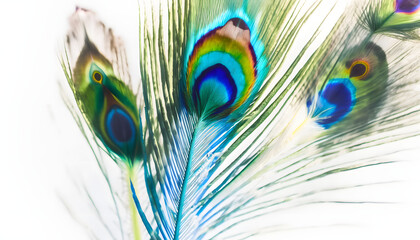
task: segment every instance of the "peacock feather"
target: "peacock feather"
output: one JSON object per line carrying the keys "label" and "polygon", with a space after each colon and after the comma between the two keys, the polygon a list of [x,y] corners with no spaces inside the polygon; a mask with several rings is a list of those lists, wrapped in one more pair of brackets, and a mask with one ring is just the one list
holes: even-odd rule
{"label": "peacock feather", "polygon": [[[166,0],[154,1],[140,0],[139,5],[140,20],[139,33],[140,80],[132,82],[122,40],[91,11],[78,7],[70,19],[70,29],[67,35],[61,63],[75,100],[65,98],[67,104],[94,153],[110,193],[116,219],[109,221],[103,218],[98,207],[100,201],[87,191],[89,199],[111,239],[252,239],[282,225],[281,210],[315,202],[315,194],[378,184],[365,182],[347,185],[317,186],[318,181],[347,172],[392,163],[393,149],[377,150],[420,134],[419,96],[412,90],[418,87],[419,74],[418,31],[420,27],[419,1],[395,0],[355,1],[355,5],[348,4],[345,12],[329,1],[312,1]],[[108,157],[115,162],[122,180],[113,182],[109,175]],[[267,216],[278,213],[275,222]],[[331,27],[325,32],[327,22]]]}
{"label": "peacock feather", "polygon": [[[108,49],[103,54],[98,48],[91,40],[86,28],[84,24],[85,18],[94,18],[84,10],[78,9],[71,19],[74,28],[71,33],[67,36],[68,50],[78,52],[78,56],[71,55],[74,64],[74,68],[69,70],[66,74],[78,106],[85,120],[98,139],[102,142],[108,152],[113,155],[114,160],[122,162],[131,166],[142,158],[142,150],[139,113],[139,109],[137,104],[135,95],[130,88],[121,78],[126,81],[130,80],[126,72],[125,66],[115,66],[115,64],[124,64],[119,62],[124,60],[119,59],[121,53],[119,53],[112,32],[102,32],[102,36]],[[103,27],[100,22],[93,22],[92,29]],[[109,54],[108,59],[104,54]],[[64,61],[62,67],[66,67]]]}

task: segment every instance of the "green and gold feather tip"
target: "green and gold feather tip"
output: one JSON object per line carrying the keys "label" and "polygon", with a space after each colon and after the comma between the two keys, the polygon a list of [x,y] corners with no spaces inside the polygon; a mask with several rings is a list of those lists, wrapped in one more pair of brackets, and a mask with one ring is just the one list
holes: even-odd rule
{"label": "green and gold feather tip", "polygon": [[327,129],[335,125],[344,125],[348,127],[355,124],[362,124],[374,117],[385,95],[388,75],[388,66],[385,52],[377,45],[369,41],[368,43],[357,46],[347,52],[342,58],[338,60],[333,69],[328,74],[326,81],[320,81],[318,88],[317,95],[308,99],[307,104],[309,115],[313,117],[319,125]]}
{"label": "green and gold feather tip", "polygon": [[420,39],[419,33],[420,23],[420,0],[376,0],[369,3],[370,4],[363,12],[361,16],[361,23],[373,33],[380,33],[403,39]]}
{"label": "green and gold feather tip", "polygon": [[[79,108],[89,127],[101,141],[110,154],[115,155],[114,162],[122,161],[130,166],[141,159],[142,155],[141,134],[141,126],[138,107],[136,101],[136,96],[128,85],[129,79],[125,64],[117,61],[123,53],[118,39],[113,36],[112,32],[100,22],[94,19],[95,15],[91,12],[78,7],[70,20],[72,28],[67,37],[68,70],[67,74],[68,80]],[[91,38],[90,34],[94,37],[101,36],[105,40],[100,49]]]}

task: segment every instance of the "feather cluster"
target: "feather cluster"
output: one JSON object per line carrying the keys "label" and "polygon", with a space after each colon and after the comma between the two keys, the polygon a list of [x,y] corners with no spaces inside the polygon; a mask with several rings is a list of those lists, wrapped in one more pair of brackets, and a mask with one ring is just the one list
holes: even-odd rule
{"label": "feather cluster", "polygon": [[[317,181],[346,172],[395,162],[389,157],[395,150],[376,149],[420,134],[420,96],[414,90],[419,80],[419,51],[420,1],[394,0],[357,1],[358,6],[350,5],[334,19],[337,8],[328,1],[308,1],[164,0],[158,1],[140,0],[140,70],[141,80],[138,85],[131,82],[123,42],[91,11],[79,7],[70,18],[70,30],[67,35],[61,62],[75,101],[66,98],[66,103],[91,147],[112,196],[115,220],[106,220],[98,214],[111,239],[248,239],[280,226],[283,221],[263,221],[271,214],[292,207],[316,202],[312,197],[318,193],[374,184],[368,182],[342,186],[317,186]],[[109,180],[107,158],[101,154],[106,153],[118,166],[122,181],[113,182]],[[90,202],[99,214],[96,200],[88,192]],[[323,31],[325,23],[335,22],[327,32]],[[103,235],[92,230],[93,236],[104,239]],[[317,27],[307,28],[308,22]]]}

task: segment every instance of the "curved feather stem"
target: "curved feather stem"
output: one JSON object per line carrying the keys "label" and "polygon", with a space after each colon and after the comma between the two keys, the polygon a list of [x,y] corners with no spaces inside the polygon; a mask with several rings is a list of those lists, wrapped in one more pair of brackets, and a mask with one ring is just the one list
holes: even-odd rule
{"label": "curved feather stem", "polygon": [[130,181],[130,188],[132,193],[132,197],[136,206],[138,212],[142,220],[142,221],[146,228],[149,234],[149,235],[153,237],[153,239],[160,239],[154,232],[144,213],[144,212],[141,207],[140,203],[137,197],[135,189],[131,180]]}
{"label": "curved feather stem", "polygon": [[[190,151],[194,148],[190,148],[189,154],[188,156],[188,160],[184,176],[184,181],[183,179],[181,194],[178,205],[178,209],[176,221],[175,230],[174,240],[178,240],[179,239],[179,235],[181,224],[183,209],[183,204],[187,188],[188,179],[190,174],[192,152]],[[195,140],[196,133],[196,129],[194,129],[194,130],[191,142],[191,146],[194,144]]]}
{"label": "curved feather stem", "polygon": [[152,205],[152,209],[157,222],[158,222],[158,227],[160,232],[161,232],[164,239],[167,239],[165,233],[166,233],[162,227],[160,223],[162,223],[166,228],[166,222],[162,220],[163,218],[162,208],[160,205],[158,196],[156,191],[154,187],[153,188],[154,184],[153,178],[150,173],[149,170],[149,165],[146,160],[144,169],[145,173],[145,180],[148,185],[147,189],[147,193],[151,202],[153,203]]}
{"label": "curved feather stem", "polygon": [[[129,199],[129,206],[132,219],[133,238],[135,240],[141,240],[141,233],[138,216],[137,211],[137,206],[135,205],[135,201],[131,201],[131,199]],[[131,182],[130,176],[128,179]],[[131,190],[131,185],[130,188]]]}
{"label": "curved feather stem", "polygon": [[[151,172],[149,171],[150,165],[149,159],[146,153],[146,147],[144,141],[142,141],[142,146],[144,154],[143,159],[144,157],[144,171],[145,181],[147,185],[152,186],[146,188],[151,204],[152,210],[157,222],[158,227],[164,239],[167,239],[166,232],[161,226],[162,224],[165,229],[169,229],[168,228],[167,224],[163,215],[162,208],[160,204],[158,195],[154,187],[155,183],[152,176]],[[149,129],[151,136],[153,136],[153,132],[151,126],[153,125],[149,121],[150,117],[147,109],[148,103],[147,98],[145,98],[146,107],[145,108],[146,121],[147,123],[146,125]],[[144,91],[147,91],[147,86],[145,85]],[[141,135],[141,139],[143,139],[143,135]]]}

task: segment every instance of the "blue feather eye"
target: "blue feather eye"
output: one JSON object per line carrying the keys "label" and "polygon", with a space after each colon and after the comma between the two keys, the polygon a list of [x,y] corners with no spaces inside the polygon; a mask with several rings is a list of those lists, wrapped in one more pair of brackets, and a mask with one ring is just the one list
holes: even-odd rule
{"label": "blue feather eye", "polygon": [[[307,106],[310,117],[314,118],[315,122],[324,128],[327,129],[346,118],[346,125],[362,121],[366,121],[375,115],[377,105],[382,99],[386,90],[386,85],[388,74],[386,55],[382,49],[376,44],[370,42],[365,45],[359,46],[348,52],[344,59],[350,59],[344,62],[343,66],[338,62],[339,67],[332,71],[338,77],[328,78],[324,86],[323,84],[318,91],[316,97],[310,97],[307,102]],[[346,117],[352,112],[351,117]]]}
{"label": "blue feather eye", "polygon": [[190,54],[186,68],[185,90],[184,92],[186,101],[190,110],[194,109],[201,115],[206,117],[221,118],[225,117],[243,106],[255,89],[257,75],[256,64],[256,55],[253,47],[251,43],[251,35],[250,30],[245,21],[239,18],[230,18],[223,26],[217,27],[205,34],[196,42]]}
{"label": "blue feather eye", "polygon": [[135,137],[135,126],[133,121],[129,115],[125,111],[120,108],[115,106],[107,113],[106,120],[106,130],[112,141],[117,145],[121,147],[128,144],[133,144]]}
{"label": "blue feather eye", "polygon": [[316,117],[316,122],[323,127],[327,129],[344,118],[344,117],[350,113],[356,101],[356,97],[355,94],[356,90],[348,78],[342,78],[340,79],[333,79],[328,82],[324,89],[319,92],[318,97],[315,104],[313,103],[314,99],[310,98],[307,102],[308,111],[312,111],[312,117]]}
{"label": "blue feather eye", "polygon": [[420,1],[418,0],[396,0],[395,4],[396,12],[402,13],[411,14],[419,10],[420,6]]}
{"label": "blue feather eye", "polygon": [[[197,78],[193,88],[194,101],[197,102],[201,101],[206,100],[205,98],[213,97],[212,101],[206,101],[214,104],[217,107],[211,115],[215,115],[222,112],[228,108],[235,100],[237,93],[237,87],[228,69],[224,65],[220,64],[216,64],[211,66],[202,72],[198,78]],[[217,94],[213,94],[212,95],[213,91],[217,91]]]}

